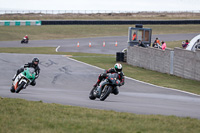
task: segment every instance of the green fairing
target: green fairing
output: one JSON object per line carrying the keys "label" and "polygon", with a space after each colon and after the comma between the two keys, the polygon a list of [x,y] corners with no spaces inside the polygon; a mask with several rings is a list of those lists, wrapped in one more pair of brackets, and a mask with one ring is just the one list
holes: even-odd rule
{"label": "green fairing", "polygon": [[[27,79],[28,79],[34,80],[35,78],[35,73],[31,74],[29,70],[29,68],[25,69],[23,72],[23,76],[24,74]],[[32,78],[33,79],[31,79],[31,78]]]}

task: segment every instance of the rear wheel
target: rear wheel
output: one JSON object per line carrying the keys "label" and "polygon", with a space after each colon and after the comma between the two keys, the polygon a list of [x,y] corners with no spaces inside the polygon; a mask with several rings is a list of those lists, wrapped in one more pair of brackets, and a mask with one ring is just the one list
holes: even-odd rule
{"label": "rear wheel", "polygon": [[112,91],[112,87],[110,86],[105,86],[101,94],[100,99],[102,101],[104,101],[109,95]]}
{"label": "rear wheel", "polygon": [[22,90],[24,85],[25,85],[25,82],[23,82],[17,87],[16,92],[17,93],[18,93]]}
{"label": "rear wheel", "polygon": [[14,86],[12,85],[10,90],[13,94],[15,91]]}
{"label": "rear wheel", "polygon": [[89,97],[91,100],[95,100],[96,98],[94,95],[94,91],[96,88],[95,86],[91,91],[89,95]]}

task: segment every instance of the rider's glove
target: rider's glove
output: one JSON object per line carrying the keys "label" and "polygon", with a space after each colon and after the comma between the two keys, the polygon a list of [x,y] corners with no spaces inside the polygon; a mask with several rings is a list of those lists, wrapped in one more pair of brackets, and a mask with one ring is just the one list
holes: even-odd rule
{"label": "rider's glove", "polygon": [[38,73],[37,75],[35,75],[36,80],[39,76]]}
{"label": "rider's glove", "polygon": [[102,77],[106,77],[107,75],[107,73],[102,73],[101,75]]}

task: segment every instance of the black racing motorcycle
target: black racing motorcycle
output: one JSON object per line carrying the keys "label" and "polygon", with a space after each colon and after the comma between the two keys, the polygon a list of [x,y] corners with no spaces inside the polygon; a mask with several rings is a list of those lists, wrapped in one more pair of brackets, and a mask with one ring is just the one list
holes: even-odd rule
{"label": "black racing motorcycle", "polygon": [[24,38],[21,40],[21,44],[25,43],[28,44],[28,39],[27,38]]}
{"label": "black racing motorcycle", "polygon": [[104,101],[110,94],[111,93],[115,90],[117,86],[120,86],[120,80],[118,78],[118,74],[116,73],[113,74],[109,73],[107,74],[107,78],[102,80],[99,85],[99,86],[93,88],[90,93],[89,96],[89,98],[92,100],[96,100],[94,99],[98,98],[102,101]]}

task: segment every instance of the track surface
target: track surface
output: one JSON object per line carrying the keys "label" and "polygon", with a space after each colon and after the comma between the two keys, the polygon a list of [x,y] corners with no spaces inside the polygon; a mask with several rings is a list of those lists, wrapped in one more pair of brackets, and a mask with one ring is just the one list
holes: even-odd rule
{"label": "track surface", "polygon": [[[28,45],[26,44],[21,45],[20,42],[21,41],[0,41],[0,47],[56,47],[60,46],[60,48],[58,50],[58,51],[63,52],[76,52],[95,53],[112,54],[116,54],[116,52],[120,52],[121,51],[125,48],[127,47],[127,40],[128,40],[127,36],[116,36],[112,37],[104,37],[88,38],[72,39],[52,40],[31,40],[29,44]],[[191,33],[189,34],[170,34],[158,35],[154,35],[152,36],[152,40],[153,42],[157,36],[160,40],[169,41],[173,41],[184,40],[188,39],[189,40],[199,34],[195,33]],[[103,41],[105,41],[106,45],[106,47],[103,47]],[[92,45],[89,49],[89,41],[91,41],[91,45]],[[118,45],[119,46],[115,47],[115,44],[117,40]],[[79,46],[81,47],[77,47],[77,45],[78,41],[80,45]],[[180,41],[180,45],[181,47],[181,43]]]}
{"label": "track surface", "polygon": [[[0,97],[20,98],[37,101],[41,100],[48,103],[57,103],[67,105],[81,106],[84,107],[100,109],[111,110],[141,114],[150,114],[173,115],[184,117],[188,117],[187,116],[200,119],[200,96],[161,87],[151,85],[137,81],[127,78],[125,80],[125,85],[119,88],[120,92],[118,96],[110,95],[105,101],[93,100],[95,101],[89,100],[88,96],[92,86],[96,81],[99,74],[104,71],[101,69],[81,63],[64,56],[58,55],[42,55],[20,54],[12,54],[0,53],[0,86],[1,84],[0,93]],[[19,94],[10,93],[11,79],[16,72],[19,67],[24,64],[31,60],[31,59],[36,56],[40,59],[40,64],[41,72],[40,76],[37,81],[36,87],[28,86],[26,90],[22,90]],[[11,44],[15,42],[6,42],[13,47]],[[40,41],[44,43],[49,41]],[[55,40],[55,42],[59,42],[59,40]],[[0,46],[2,46],[2,42],[0,42]],[[14,44],[18,46],[22,46],[18,44]],[[54,44],[50,41],[53,44],[48,44],[51,46]]]}

